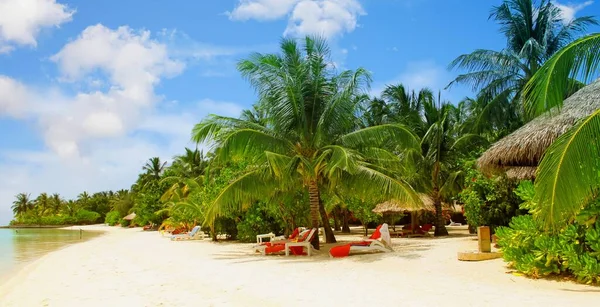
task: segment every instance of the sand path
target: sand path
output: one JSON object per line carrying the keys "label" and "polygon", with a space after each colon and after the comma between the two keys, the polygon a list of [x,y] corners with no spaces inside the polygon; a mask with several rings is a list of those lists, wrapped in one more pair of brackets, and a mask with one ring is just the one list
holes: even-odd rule
{"label": "sand path", "polygon": [[50,253],[22,270],[0,289],[0,306],[340,306],[381,305],[424,306],[438,304],[450,306],[562,306],[582,304],[595,305],[600,297],[600,289],[569,283],[526,279],[508,274],[501,260],[474,263],[456,261],[456,251],[474,248],[477,243],[470,238],[428,239],[393,239],[396,253],[354,256],[343,259],[331,259],[326,255],[327,247],[315,257],[259,256],[249,252],[251,244],[197,242],[172,242],[155,232],[142,232],[138,229],[124,229],[112,228],[104,236]]}

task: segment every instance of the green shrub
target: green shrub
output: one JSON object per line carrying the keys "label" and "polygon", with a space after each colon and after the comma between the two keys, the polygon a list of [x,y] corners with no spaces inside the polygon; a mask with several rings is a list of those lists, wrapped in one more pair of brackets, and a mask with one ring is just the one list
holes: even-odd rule
{"label": "green shrub", "polygon": [[498,226],[507,226],[513,217],[527,212],[520,209],[518,205],[522,202],[515,192],[517,186],[517,182],[510,180],[505,176],[489,178],[473,167],[468,167],[465,183],[465,187],[459,195],[460,199],[464,204],[465,216],[469,225],[474,227],[481,226],[490,226],[493,233]]}
{"label": "green shrub", "polygon": [[83,209],[79,209],[75,214],[75,218],[76,224],[93,224],[98,222],[98,220],[101,216],[100,214],[96,212],[90,211]]}
{"label": "green shrub", "polygon": [[108,213],[105,218],[105,223],[109,225],[109,226],[113,226],[118,225],[122,217],[119,211],[112,211]]}
{"label": "green shrub", "polygon": [[572,274],[578,281],[589,284],[600,284],[600,204],[596,201],[585,208],[577,217],[576,221],[555,233],[548,232],[530,215],[519,216],[512,219],[509,227],[500,227],[497,231],[498,244],[502,249],[504,258],[514,269],[532,277],[538,277],[556,274]]}
{"label": "green shrub", "polygon": [[256,239],[256,235],[272,232],[276,234],[282,234],[283,230],[281,225],[276,218],[270,215],[266,209],[261,204],[257,204],[250,207],[244,214],[241,221],[237,225],[237,239],[243,242],[254,242]]}

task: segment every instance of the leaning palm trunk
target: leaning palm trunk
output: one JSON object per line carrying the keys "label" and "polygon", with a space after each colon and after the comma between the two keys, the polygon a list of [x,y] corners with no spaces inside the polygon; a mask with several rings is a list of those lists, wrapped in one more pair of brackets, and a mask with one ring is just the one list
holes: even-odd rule
{"label": "leaning palm trunk", "polygon": [[[312,228],[319,228],[319,218],[320,196],[318,186],[316,181],[313,180],[309,182],[308,190],[309,190],[310,214],[310,220]],[[319,237],[318,232],[316,232],[312,239],[311,243],[315,249],[319,250]]]}
{"label": "leaning palm trunk", "polygon": [[324,228],[324,232],[326,239],[326,243],[335,243],[337,242],[335,238],[335,236],[331,228],[331,226],[329,222],[329,219],[324,206],[322,202],[319,197],[319,211],[321,216],[322,222]]}
{"label": "leaning palm trunk", "polygon": [[351,231],[349,225],[349,216],[348,209],[342,209],[342,233],[350,233]]}

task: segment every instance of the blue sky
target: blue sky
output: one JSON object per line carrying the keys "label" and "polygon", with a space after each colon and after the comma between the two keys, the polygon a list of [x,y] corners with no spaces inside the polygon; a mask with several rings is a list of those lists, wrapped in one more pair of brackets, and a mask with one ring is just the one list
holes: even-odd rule
{"label": "blue sky", "polygon": [[[328,37],[332,50],[332,60],[339,69],[367,68],[373,75],[372,93],[377,93],[387,84],[401,82],[415,89],[427,86],[440,91],[457,74],[446,69],[449,62],[457,56],[480,48],[500,50],[505,42],[494,23],[488,20],[490,8],[501,1],[459,0],[217,0],[198,1],[186,0],[163,1],[153,0],[104,1],[30,0],[0,0],[0,174],[0,226],[12,218],[9,209],[16,192],[30,192],[33,196],[44,191],[73,197],[82,191],[94,192],[109,189],[129,188],[146,159],[153,156],[169,159],[187,146],[191,127],[209,113],[236,116],[255,101],[255,93],[235,70],[235,63],[250,52],[276,52],[279,40],[284,35],[293,37],[318,33]],[[599,15],[600,8],[592,1],[559,2],[565,18],[584,15]],[[441,92],[445,98],[455,102],[471,92],[461,87]]]}

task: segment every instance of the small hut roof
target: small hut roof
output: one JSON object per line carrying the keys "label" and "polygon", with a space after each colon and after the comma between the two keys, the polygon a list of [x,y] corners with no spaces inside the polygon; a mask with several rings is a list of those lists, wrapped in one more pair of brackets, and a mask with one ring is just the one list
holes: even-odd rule
{"label": "small hut roof", "polygon": [[132,213],[128,215],[123,218],[125,220],[133,220],[136,216],[136,214],[134,213]]}
{"label": "small hut roof", "polygon": [[[403,204],[394,200],[390,200],[379,204],[373,210],[373,212],[378,213],[400,213],[406,211],[411,211],[415,210],[414,206],[406,205],[408,204]],[[429,210],[433,210],[434,206],[433,200],[428,196],[424,194],[419,194],[424,206],[419,209]]]}
{"label": "small hut roof", "polygon": [[478,167],[485,172],[496,170],[505,170],[510,178],[530,179],[535,177],[535,170],[547,148],[561,135],[571,128],[580,120],[590,115],[600,108],[600,78],[589,85],[581,89],[564,101],[563,107],[537,117],[517,130],[492,145],[478,160]]}

